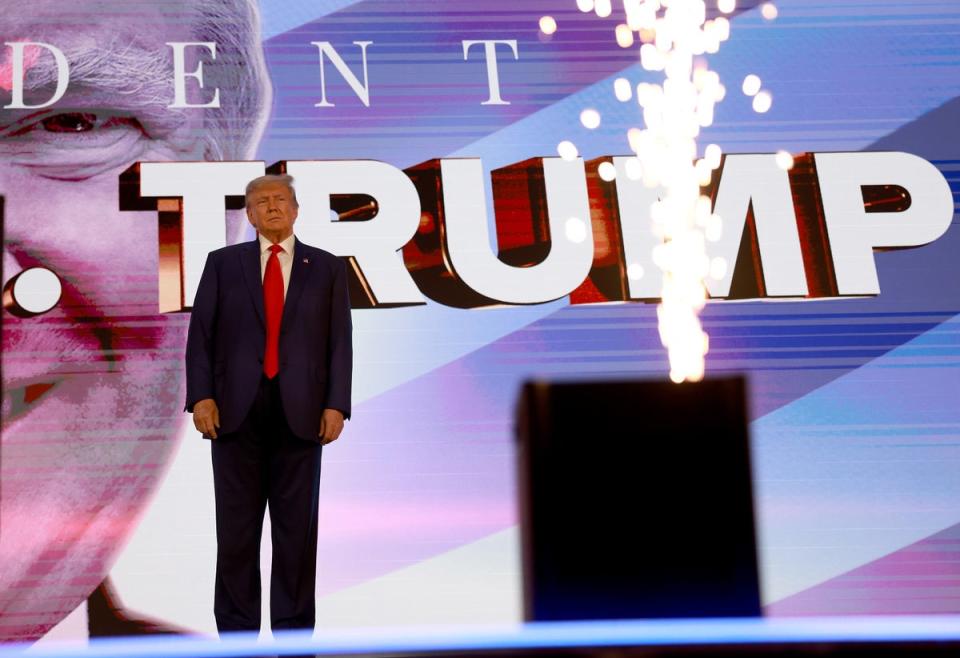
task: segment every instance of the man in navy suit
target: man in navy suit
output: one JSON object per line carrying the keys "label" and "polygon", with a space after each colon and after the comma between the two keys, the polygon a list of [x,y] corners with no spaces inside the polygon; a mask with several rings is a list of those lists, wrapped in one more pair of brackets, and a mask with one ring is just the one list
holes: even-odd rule
{"label": "man in navy suit", "polygon": [[337,439],[351,413],[352,327],[345,262],[329,252],[303,244],[292,235],[299,209],[291,176],[266,176],[250,181],[246,191],[246,213],[259,235],[254,241],[226,247],[209,253],[194,301],[186,349],[187,401],[196,429],[211,440],[216,507],[217,559],[214,610],[219,631],[260,630],[260,591],[259,550],[265,507],[269,505],[272,531],[271,622],[273,629],[313,628],[315,623],[315,590],[318,496],[322,446]]}

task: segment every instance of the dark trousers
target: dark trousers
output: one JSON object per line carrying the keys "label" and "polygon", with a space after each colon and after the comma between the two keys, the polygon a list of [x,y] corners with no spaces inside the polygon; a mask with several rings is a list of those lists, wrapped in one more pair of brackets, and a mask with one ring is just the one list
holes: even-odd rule
{"label": "dark trousers", "polygon": [[296,437],[288,427],[282,407],[278,380],[262,377],[256,399],[247,417],[237,431],[212,440],[212,457],[216,507],[217,559],[214,604],[215,616],[219,632],[261,629],[260,541],[265,509],[269,504],[272,533],[272,569],[270,589],[270,612],[272,629],[313,629],[315,622],[315,596],[318,498],[322,445]]}

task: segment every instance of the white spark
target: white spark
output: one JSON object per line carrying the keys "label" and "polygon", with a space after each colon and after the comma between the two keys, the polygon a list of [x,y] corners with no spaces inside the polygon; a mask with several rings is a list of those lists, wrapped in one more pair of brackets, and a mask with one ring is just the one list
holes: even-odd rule
{"label": "white spark", "polygon": [[742,85],[742,90],[744,94],[751,97],[756,95],[760,91],[762,84],[761,80],[756,74],[750,74],[744,77]]}
{"label": "white spark", "polygon": [[[715,144],[708,147],[705,157],[695,162],[697,151],[696,139],[702,127],[712,125],[715,106],[726,92],[718,76],[699,60],[694,67],[694,55],[718,51],[721,42],[729,36],[729,21],[723,17],[706,22],[706,6],[703,0],[670,0],[667,11],[655,19],[653,40],[640,47],[641,66],[649,71],[665,71],[663,84],[642,83],[636,87],[636,98],[643,111],[645,128],[628,130],[628,140],[637,157],[637,166],[626,168],[627,176],[639,172],[646,187],[658,189],[659,200],[650,209],[655,233],[664,241],[654,249],[653,261],[663,272],[662,298],[658,313],[661,340],[668,350],[672,380],[677,381],[702,379],[708,341],[697,317],[707,298],[704,280],[710,275],[712,262],[706,255],[706,233],[718,234],[719,218],[711,212],[711,200],[700,195],[700,186],[709,183],[713,172],[720,164],[721,151]],[[733,11],[736,3],[722,0],[720,10]]]}
{"label": "white spark", "polygon": [[767,91],[761,91],[754,96],[752,105],[754,110],[759,113],[765,113],[772,107],[772,95]]}
{"label": "white spark", "polygon": [[572,161],[578,157],[578,151],[575,145],[568,140],[562,140],[557,147],[557,152],[561,158],[568,161]]}
{"label": "white spark", "polygon": [[730,33],[730,21],[721,15],[713,20],[714,28],[720,41],[725,41],[729,39]]}
{"label": "white spark", "polygon": [[646,70],[653,71],[659,71],[664,69],[665,65],[665,61],[663,56],[655,45],[651,43],[646,43],[640,47],[641,64]]}
{"label": "white spark", "polygon": [[586,128],[592,130],[598,128],[601,122],[601,116],[597,110],[593,109],[586,109],[581,112],[580,117],[581,124]]}
{"label": "white spark", "polygon": [[778,150],[775,156],[775,160],[778,167],[784,170],[789,170],[793,168],[794,164],[794,158],[787,150]]}
{"label": "white spark", "polygon": [[711,169],[718,169],[721,163],[722,150],[719,145],[711,143],[704,149],[704,159],[709,165]]}

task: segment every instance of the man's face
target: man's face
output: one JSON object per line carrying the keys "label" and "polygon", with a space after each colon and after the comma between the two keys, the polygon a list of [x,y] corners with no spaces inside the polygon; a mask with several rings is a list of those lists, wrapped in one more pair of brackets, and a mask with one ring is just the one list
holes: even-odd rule
{"label": "man's face", "polygon": [[249,196],[246,207],[249,222],[258,232],[266,237],[280,241],[292,234],[293,230],[293,225],[298,215],[298,208],[294,201],[290,188],[282,183],[266,183],[256,187]]}
{"label": "man's face", "polygon": [[[4,198],[4,281],[31,265],[56,271],[64,285],[60,304],[45,315],[23,319],[4,312],[2,334],[3,433],[0,466],[0,610],[18,610],[0,625],[0,640],[38,638],[82,602],[104,577],[164,473],[183,422],[182,354],[188,314],[159,315],[158,310],[158,220],[155,212],[121,212],[118,208],[118,176],[136,160],[205,160],[202,130],[205,110],[170,110],[173,88],[169,41],[193,41],[189,5],[174,1],[138,2],[133,12],[127,0],[72,3],[67,13],[61,0],[37,0],[27,3],[0,0],[5,41],[40,41],[58,46],[72,63],[68,94],[53,107],[37,110],[0,109],[0,193]],[[54,66],[52,58],[43,51],[27,54],[28,82]],[[50,99],[55,80],[46,87],[27,91],[28,104]],[[10,66],[8,48],[0,50],[0,87]],[[9,86],[0,89],[1,104],[9,103]]]}

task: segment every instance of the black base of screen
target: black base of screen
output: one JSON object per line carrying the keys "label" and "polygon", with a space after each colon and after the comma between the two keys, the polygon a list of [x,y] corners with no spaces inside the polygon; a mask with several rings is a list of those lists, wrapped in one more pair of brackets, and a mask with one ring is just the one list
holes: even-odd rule
{"label": "black base of screen", "polygon": [[681,384],[647,381],[526,382],[516,408],[525,616],[528,621],[755,616],[761,613],[757,565],[744,379],[724,378]]}

